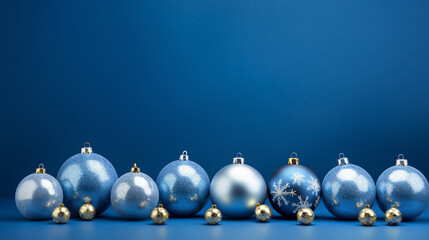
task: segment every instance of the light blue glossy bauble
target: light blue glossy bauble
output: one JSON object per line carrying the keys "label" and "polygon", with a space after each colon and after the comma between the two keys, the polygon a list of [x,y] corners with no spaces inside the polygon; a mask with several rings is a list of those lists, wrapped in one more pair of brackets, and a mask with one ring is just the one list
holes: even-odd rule
{"label": "light blue glossy bauble", "polygon": [[135,164],[131,172],[123,175],[115,182],[112,188],[111,195],[111,202],[114,209],[122,218],[133,220],[145,219],[149,217],[153,209],[157,206],[159,198],[158,189],[155,182],[147,175],[140,172],[140,171]]}
{"label": "light blue glossy bauble", "polygon": [[79,216],[79,209],[84,204],[86,199],[89,199],[91,204],[95,207],[97,216],[98,215],[105,211],[110,206],[110,195],[111,189],[118,177],[116,172],[113,166],[107,159],[100,155],[92,152],[92,148],[88,147],[82,148],[82,153],[70,157],[61,167],[58,173],[57,178],[63,189],[64,197],[64,204],[70,211],[73,216]]}
{"label": "light blue glossy bauble", "polygon": [[429,198],[429,185],[427,180],[423,174],[418,170],[408,165],[408,160],[401,158],[397,160],[397,165],[389,168],[382,173],[378,179],[376,187],[377,189],[377,202],[382,211],[385,212],[393,205],[401,211],[403,220],[411,220],[423,213],[428,204]]}
{"label": "light blue glossy bauble", "polygon": [[323,181],[322,186],[322,196],[324,204],[329,211],[331,213],[338,218],[343,219],[352,219],[356,220],[360,211],[368,204],[372,207],[376,198],[376,193],[374,181],[368,173],[362,168],[353,164],[349,164],[349,160],[342,155],[344,154],[340,154],[339,165],[328,172]]}
{"label": "light blue glossy bauble", "polygon": [[179,160],[173,161],[164,167],[159,174],[156,181],[157,183],[160,195],[160,201],[170,214],[177,217],[189,217],[194,215],[200,211],[204,207],[208,200],[209,195],[210,183],[209,177],[203,168],[196,163],[188,159],[187,151],[184,151]]}
{"label": "light blue glossy bauble", "polygon": [[267,188],[263,177],[256,169],[248,165],[244,164],[244,160],[241,156],[241,154],[237,154],[237,158],[234,158],[234,163],[226,166],[217,172],[212,181],[210,187],[210,197],[213,204],[215,204],[222,214],[230,218],[247,218],[253,215],[257,203],[263,204],[265,202],[267,195]]}
{"label": "light blue glossy bauble", "polygon": [[42,164],[37,170],[41,173],[33,173],[24,178],[19,184],[16,190],[15,197],[15,202],[18,209],[21,214],[28,219],[33,220],[43,220],[52,218],[52,212],[63,200],[63,192],[60,185],[56,179],[50,175],[42,172],[43,166]]}
{"label": "light blue glossy bauble", "polygon": [[274,173],[269,182],[268,187],[269,200],[276,211],[286,217],[296,217],[298,211],[302,208],[308,208],[315,210],[321,199],[321,184],[316,174],[311,170],[305,166],[299,165],[298,158],[294,157],[289,159],[288,165],[283,166]]}

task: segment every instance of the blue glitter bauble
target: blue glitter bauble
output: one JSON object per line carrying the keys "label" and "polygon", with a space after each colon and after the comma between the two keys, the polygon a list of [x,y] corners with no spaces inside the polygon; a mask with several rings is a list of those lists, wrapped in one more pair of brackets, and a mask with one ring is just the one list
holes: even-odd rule
{"label": "blue glitter bauble", "polygon": [[155,182],[148,175],[141,173],[139,168],[135,164],[130,173],[127,173],[121,176],[115,183],[112,188],[111,195],[111,202],[114,209],[121,217],[133,220],[145,219],[149,217],[153,209],[157,206],[159,198],[158,189]]}
{"label": "blue glitter bauble", "polygon": [[331,213],[338,218],[343,219],[352,219],[356,220],[360,211],[368,204],[371,208],[375,202],[376,194],[375,185],[373,180],[369,174],[365,170],[358,166],[349,163],[348,159],[340,154],[339,165],[328,172],[323,181],[322,186],[322,196],[324,204],[329,211]]}
{"label": "blue glitter bauble", "polygon": [[256,207],[257,203],[263,204],[265,202],[267,194],[267,188],[263,177],[256,169],[248,165],[244,164],[244,160],[241,156],[241,154],[237,154],[237,158],[234,158],[234,163],[226,166],[217,172],[212,181],[210,187],[210,197],[213,204],[215,204],[222,214],[230,218],[247,218],[253,215]]}
{"label": "blue glitter bauble", "polygon": [[380,208],[384,213],[393,205],[401,211],[403,220],[411,220],[417,217],[424,212],[429,200],[429,185],[427,180],[423,174],[418,170],[408,165],[408,160],[402,158],[398,159],[396,166],[393,166],[384,171],[377,180],[377,201]]}
{"label": "blue glitter bauble", "polygon": [[159,174],[156,181],[157,183],[160,195],[160,201],[170,214],[177,217],[189,217],[194,215],[200,211],[204,207],[208,200],[210,184],[210,181],[208,176],[204,169],[195,162],[188,160],[188,156],[186,151],[184,151],[179,160],[173,161],[164,167]]}
{"label": "blue glitter bauble", "polygon": [[15,202],[18,209],[21,214],[28,219],[33,220],[41,220],[50,219],[53,211],[63,200],[63,192],[60,185],[56,179],[50,175],[46,174],[42,163],[35,173],[31,174],[24,178],[19,184],[16,190],[15,197]]}
{"label": "blue glitter bauble", "polygon": [[64,204],[70,211],[73,216],[79,216],[79,210],[82,205],[85,204],[85,200],[89,199],[91,203],[96,209],[96,214],[98,215],[105,211],[110,206],[110,195],[111,189],[118,177],[116,172],[113,166],[107,159],[100,155],[92,153],[92,148],[86,147],[82,149],[82,154],[77,154],[69,158],[61,167],[58,173],[57,178],[63,189],[64,195]]}
{"label": "blue glitter bauble", "polygon": [[317,176],[313,171],[306,167],[298,164],[298,158],[294,158],[290,157],[288,164],[277,170],[270,179],[268,187],[269,199],[273,207],[276,211],[284,216],[291,217],[296,217],[298,211],[302,208],[308,208],[315,210],[321,199],[321,185]]}

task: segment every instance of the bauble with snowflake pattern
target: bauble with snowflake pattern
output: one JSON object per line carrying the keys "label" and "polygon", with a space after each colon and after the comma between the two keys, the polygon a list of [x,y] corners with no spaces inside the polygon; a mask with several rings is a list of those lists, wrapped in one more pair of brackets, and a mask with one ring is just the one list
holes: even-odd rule
{"label": "bauble with snowflake pattern", "polygon": [[303,165],[299,165],[299,160],[296,153],[292,153],[287,165],[283,166],[274,173],[269,182],[268,188],[269,200],[275,210],[279,213],[286,217],[296,217],[299,210],[303,208],[309,208],[314,211],[318,205],[321,199],[321,184],[316,174],[311,170]]}

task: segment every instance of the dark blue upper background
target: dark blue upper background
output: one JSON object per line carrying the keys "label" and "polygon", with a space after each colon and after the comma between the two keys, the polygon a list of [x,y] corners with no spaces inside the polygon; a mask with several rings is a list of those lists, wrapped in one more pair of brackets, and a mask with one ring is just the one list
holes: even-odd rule
{"label": "dark blue upper background", "polygon": [[393,165],[398,154],[403,153],[411,164],[429,176],[429,1],[342,1],[215,1],[209,0],[191,1],[34,1],[2,0],[0,6],[1,143],[2,189],[0,197],[13,197],[15,189],[21,179],[34,171],[40,161],[46,164],[47,172],[55,176],[62,162],[79,151],[85,141],[90,141],[95,151],[109,159],[121,176],[136,162],[140,165],[141,170],[155,179],[162,167],[179,156],[182,150],[189,150],[190,158],[205,168],[211,179],[222,166],[231,163],[236,151],[241,151],[249,164],[258,169],[267,180],[281,166],[285,164],[291,152],[296,151],[301,158],[301,163],[313,169],[321,180],[328,171],[337,164],[338,153],[344,152],[352,163],[363,166],[376,180],[383,170]]}

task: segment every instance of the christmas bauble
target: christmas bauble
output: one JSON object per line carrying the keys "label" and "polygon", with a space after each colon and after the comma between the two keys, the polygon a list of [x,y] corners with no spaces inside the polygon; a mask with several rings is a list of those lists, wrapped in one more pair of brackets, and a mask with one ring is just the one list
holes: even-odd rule
{"label": "christmas bauble", "polygon": [[340,158],[338,161],[339,166],[337,166],[329,171],[322,182],[323,201],[328,211],[338,218],[345,219],[357,219],[360,211],[368,204],[371,208],[375,201],[375,194],[376,194],[374,181],[371,177],[363,168],[349,163],[349,159],[344,157],[344,154],[340,154]]}
{"label": "christmas bauble", "polygon": [[248,165],[244,164],[244,158],[241,157],[241,153],[238,153],[232,164],[226,166],[217,172],[212,181],[210,187],[210,197],[212,202],[217,205],[217,206],[224,215],[231,218],[246,218],[253,215],[256,203],[264,203],[267,195],[267,188],[263,176],[255,169]]}
{"label": "christmas bauble", "polygon": [[313,222],[314,218],[314,212],[309,208],[301,208],[297,213],[297,220],[300,224],[305,225],[309,225]]}
{"label": "christmas bauble", "polygon": [[388,209],[385,213],[385,221],[390,225],[396,225],[402,222],[402,215],[401,211],[399,211],[393,204],[390,209]]}
{"label": "christmas bauble", "polygon": [[298,211],[302,208],[309,208],[313,210],[318,206],[321,198],[321,184],[316,174],[311,170],[303,165],[299,165],[299,160],[296,155],[294,152],[289,159],[288,164],[277,170],[270,179],[268,187],[269,199],[274,209],[284,216],[295,217]]}
{"label": "christmas bauble", "polygon": [[201,210],[207,202],[209,195],[210,181],[208,176],[204,169],[196,163],[192,161],[190,161],[186,150],[183,152],[179,159],[170,163],[163,168],[159,174],[156,181],[159,191],[160,197],[160,201],[172,216],[187,217],[192,216]]}
{"label": "christmas bauble", "polygon": [[404,159],[402,153],[396,161],[396,165],[389,168],[382,173],[378,179],[376,187],[377,191],[377,202],[382,211],[385,212],[393,205],[402,212],[402,219],[411,220],[417,217],[424,212],[429,200],[429,185],[427,180],[421,172],[415,168],[408,165],[408,161]]}
{"label": "christmas bauble", "polygon": [[96,213],[96,209],[94,207],[90,202],[91,201],[88,197],[86,200],[85,198],[85,204],[82,205],[79,210],[79,215],[82,220],[91,220],[95,217]]}
{"label": "christmas bauble", "polygon": [[118,177],[114,168],[108,160],[102,156],[92,152],[92,148],[89,147],[89,143],[86,143],[80,154],[77,154],[69,158],[61,167],[58,173],[57,178],[63,189],[64,195],[64,204],[68,207],[71,212],[72,216],[79,216],[79,210],[82,205],[85,204],[85,199],[87,198],[91,199],[91,204],[95,207],[97,214],[100,214],[106,210],[110,204],[110,192],[113,185]]}
{"label": "christmas bauble", "polygon": [[220,210],[219,209],[218,210],[216,205],[212,205],[212,208],[208,209],[205,214],[205,218],[206,220],[209,225],[214,225],[218,224],[221,220],[222,218],[222,214]]}
{"label": "christmas bauble", "polygon": [[272,216],[272,212],[270,207],[266,205],[265,204],[261,205],[258,203],[256,204],[255,213],[256,219],[260,222],[266,222],[270,220]]}
{"label": "christmas bauble", "polygon": [[151,213],[151,218],[154,224],[158,225],[162,225],[163,224],[169,219],[169,215],[168,211],[165,208],[164,209],[162,204],[159,204],[157,208],[154,209]]}
{"label": "christmas bauble", "polygon": [[59,224],[63,224],[67,222],[70,218],[70,213],[68,209],[61,203],[58,207],[53,210],[52,214],[52,218],[55,223]]}
{"label": "christmas bauble", "polygon": [[18,209],[21,214],[28,219],[33,220],[39,220],[50,219],[53,211],[63,200],[63,192],[61,186],[55,178],[46,173],[43,164],[40,164],[35,173],[29,175],[20,182],[16,190],[15,197],[15,202]]}
{"label": "christmas bauble", "polygon": [[366,205],[366,207],[360,211],[359,216],[358,214],[358,219],[362,225],[366,226],[370,226],[374,224],[376,221],[377,217],[375,212],[371,209],[369,205]]}
{"label": "christmas bauble", "polygon": [[115,182],[111,192],[111,201],[114,209],[122,218],[136,220],[149,218],[152,211],[158,204],[159,194],[156,184],[148,175],[142,173],[135,163],[133,168],[131,168],[131,172],[123,175]]}

